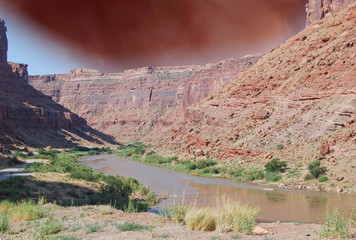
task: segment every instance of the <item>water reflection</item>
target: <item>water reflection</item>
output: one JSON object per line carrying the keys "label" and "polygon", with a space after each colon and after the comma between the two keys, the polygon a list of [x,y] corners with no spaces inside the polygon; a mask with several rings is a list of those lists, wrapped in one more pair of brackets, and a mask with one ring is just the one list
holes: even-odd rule
{"label": "water reflection", "polygon": [[155,167],[132,161],[128,159],[118,158],[114,155],[85,156],[82,163],[106,174],[128,176],[138,179],[142,184],[150,186],[152,190],[157,193],[161,192],[173,196],[164,201],[160,202],[156,207],[158,208],[166,206],[177,200],[184,198],[185,203],[191,205],[208,206],[214,204],[217,197],[221,197],[225,196],[235,198],[243,202],[260,209],[259,218],[260,221],[267,221],[318,222],[322,220],[326,206],[331,209],[336,205],[348,215],[351,210],[352,202],[356,202],[356,196],[327,193],[273,189],[245,183],[240,183],[230,180],[218,179],[192,176],[188,174],[174,171],[168,169]]}

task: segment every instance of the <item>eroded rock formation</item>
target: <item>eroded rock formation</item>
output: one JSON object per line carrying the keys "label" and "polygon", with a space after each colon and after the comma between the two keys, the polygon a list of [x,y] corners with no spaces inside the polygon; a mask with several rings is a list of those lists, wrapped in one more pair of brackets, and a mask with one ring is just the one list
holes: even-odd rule
{"label": "eroded rock formation", "polygon": [[[85,120],[52,100],[51,98],[41,93],[28,84],[27,64],[7,63],[7,43],[5,22],[0,19],[0,117],[0,144],[10,146],[10,144],[23,144],[31,146],[45,146],[49,145],[58,146],[68,146],[72,144],[72,133],[76,132],[77,140],[84,139],[95,142],[99,139],[88,135],[95,132],[95,131],[88,127]],[[100,135],[98,132],[94,134]]]}
{"label": "eroded rock formation", "polygon": [[228,59],[215,64],[168,67],[149,67],[127,70],[122,73],[103,73],[97,70],[85,69],[79,69],[71,70],[69,74],[64,74],[40,76],[30,76],[30,84],[62,105],[86,119],[91,126],[115,137],[118,141],[129,142],[145,139],[153,135],[152,128],[156,126],[168,126],[172,123],[171,114],[199,101],[218,89],[228,82],[237,78],[260,59],[260,55],[248,56],[241,59]]}
{"label": "eroded rock formation", "polygon": [[316,21],[324,18],[325,16],[334,14],[341,10],[344,7],[352,3],[356,2],[355,0],[309,0],[309,2],[306,6],[307,18],[307,25],[308,25]]}
{"label": "eroded rock formation", "polygon": [[0,19],[0,64],[7,64],[7,55],[8,45],[6,33],[7,30],[5,25],[5,21],[2,19]]}

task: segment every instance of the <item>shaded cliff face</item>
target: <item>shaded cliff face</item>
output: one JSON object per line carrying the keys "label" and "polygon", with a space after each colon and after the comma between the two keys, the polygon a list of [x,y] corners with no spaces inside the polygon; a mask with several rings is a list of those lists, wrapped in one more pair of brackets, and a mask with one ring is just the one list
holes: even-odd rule
{"label": "shaded cliff face", "polygon": [[339,11],[346,6],[352,3],[356,2],[355,0],[309,0],[309,2],[306,6],[307,18],[307,25],[308,25],[316,21],[324,18],[325,16],[337,13]]}
{"label": "shaded cliff face", "polygon": [[149,141],[153,134],[152,129],[156,127],[167,127],[172,123],[171,114],[180,111],[184,108],[201,100],[228,82],[238,77],[255,63],[261,56],[256,56],[247,56],[241,59],[233,59],[225,60],[215,64],[209,64],[204,66],[194,65],[189,66],[144,68],[128,70],[122,73],[102,73],[96,70],[84,69],[73,70],[68,74],[37,76],[30,76],[29,83],[37,89],[49,96],[54,100],[87,120],[90,126],[113,136],[119,141],[128,142],[142,140]]}
{"label": "shaded cliff face", "polygon": [[86,125],[86,121],[55,102],[49,97],[41,93],[28,84],[27,64],[7,63],[7,47],[6,28],[3,20],[0,20],[0,118],[0,146],[10,147],[12,145],[45,146],[50,145],[59,147],[73,145],[72,140],[79,142],[82,140],[99,143],[105,136],[97,132]]}
{"label": "shaded cliff face", "polygon": [[316,159],[323,159],[323,162],[334,176],[347,174],[349,182],[356,183],[352,178],[356,173],[353,166],[356,153],[356,4],[352,4],[347,8],[339,11],[337,15],[325,18],[317,24],[310,26],[263,57],[240,78],[227,84],[211,96],[194,105],[188,107],[184,113],[176,115],[170,133],[159,134],[160,129],[155,128],[157,135],[166,137],[155,140],[154,149],[164,155],[179,155],[186,159],[212,158],[231,162],[243,167],[257,166],[262,167],[273,158],[279,157],[287,161],[290,166],[301,163],[305,168],[309,162]]}
{"label": "shaded cliff face", "polygon": [[0,64],[7,64],[7,55],[8,45],[6,33],[7,30],[5,26],[5,21],[2,19],[0,19]]}

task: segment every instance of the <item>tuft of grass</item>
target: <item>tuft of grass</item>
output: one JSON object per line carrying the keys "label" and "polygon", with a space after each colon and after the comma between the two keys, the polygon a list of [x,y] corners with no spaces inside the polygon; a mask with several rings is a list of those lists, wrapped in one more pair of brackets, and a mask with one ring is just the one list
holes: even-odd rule
{"label": "tuft of grass", "polygon": [[350,219],[350,224],[352,227],[356,227],[356,210],[355,206],[352,206],[352,209]]}
{"label": "tuft of grass", "polygon": [[9,231],[10,229],[10,215],[4,211],[0,211],[0,233],[5,233]]}
{"label": "tuft of grass", "polygon": [[2,212],[10,215],[12,221],[27,221],[41,218],[45,216],[46,212],[42,205],[37,204],[33,201],[24,202],[26,201],[24,201],[16,204],[5,200],[5,201],[0,202],[0,212]]}
{"label": "tuft of grass", "polygon": [[339,212],[338,208],[336,207],[330,212],[328,208],[326,210],[325,217],[325,221],[322,227],[321,234],[322,237],[333,238],[348,238],[349,236],[349,221],[345,218],[344,213]]}
{"label": "tuft of grass", "polygon": [[131,222],[126,222],[123,224],[117,225],[117,227],[120,231],[124,232],[125,231],[137,231],[148,230],[152,227],[151,226],[143,225]]}
{"label": "tuft of grass", "polygon": [[39,234],[41,238],[45,238],[50,235],[56,234],[66,229],[66,228],[63,223],[58,221],[58,220],[51,219],[46,221],[40,226],[39,230]]}
{"label": "tuft of grass", "polygon": [[78,238],[71,236],[54,236],[49,239],[51,240],[78,240]]}
{"label": "tuft of grass", "polygon": [[258,210],[247,205],[242,204],[234,199],[226,198],[221,198],[217,200],[217,230],[221,232],[227,232],[233,230],[245,234],[251,234],[256,224]]}
{"label": "tuft of grass", "polygon": [[87,229],[86,234],[90,234],[95,232],[99,232],[103,230],[102,229],[103,225],[102,227],[99,223],[95,223],[93,224],[88,224],[86,225]]}
{"label": "tuft of grass", "polygon": [[175,202],[177,203],[173,203],[170,208],[168,208],[165,212],[166,216],[170,218],[173,222],[179,223],[183,223],[184,221],[185,216],[187,211],[187,208],[185,207],[183,202]]}
{"label": "tuft of grass", "polygon": [[185,221],[188,228],[192,230],[211,231],[217,230],[220,232],[227,232],[233,230],[245,234],[251,234],[256,224],[257,214],[257,209],[245,205],[234,199],[228,198],[217,198],[216,202],[214,207],[210,207],[199,209],[193,207],[193,208],[188,209],[185,217]]}
{"label": "tuft of grass", "polygon": [[113,214],[115,210],[112,206],[108,205],[106,206],[105,207],[102,211],[101,210],[102,215],[109,215]]}
{"label": "tuft of grass", "polygon": [[214,211],[210,208],[204,208],[200,209],[194,208],[192,208],[187,211],[185,218],[185,221],[188,228],[188,229],[193,230],[208,231],[212,231],[216,230],[216,216]]}

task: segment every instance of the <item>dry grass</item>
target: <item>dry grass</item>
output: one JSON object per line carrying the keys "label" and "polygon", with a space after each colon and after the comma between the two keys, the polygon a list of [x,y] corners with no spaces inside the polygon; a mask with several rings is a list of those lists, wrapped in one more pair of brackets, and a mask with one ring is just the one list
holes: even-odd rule
{"label": "dry grass", "polygon": [[44,217],[46,213],[42,205],[39,205],[32,201],[24,202],[26,201],[19,203],[15,204],[11,202],[7,201],[2,201],[0,204],[0,211],[5,214],[9,215],[11,219],[11,221],[27,221],[36,219]]}
{"label": "dry grass", "polygon": [[204,208],[200,209],[194,208],[190,208],[187,212],[185,219],[186,224],[189,229],[193,230],[208,231],[212,231],[216,230],[216,214],[214,210],[210,208]]}
{"label": "dry grass", "polygon": [[251,234],[256,224],[256,220],[258,211],[257,209],[243,204],[237,200],[230,198],[223,197],[217,199],[213,207],[210,207],[199,209],[195,207],[188,209],[185,217],[185,221],[189,229],[195,230],[208,231],[212,231],[216,230],[220,232],[227,232],[232,230],[246,234]]}

